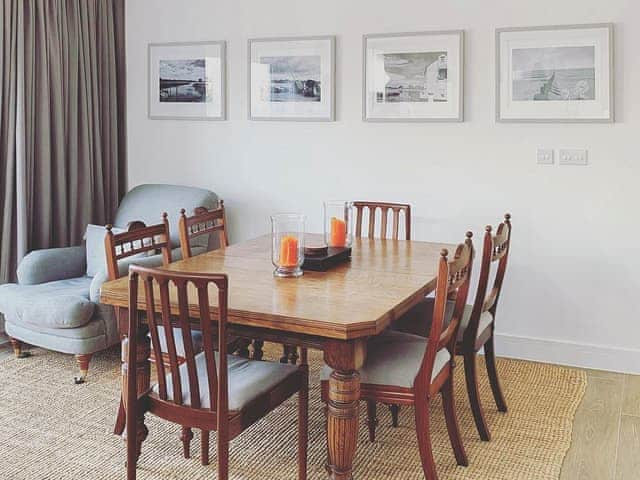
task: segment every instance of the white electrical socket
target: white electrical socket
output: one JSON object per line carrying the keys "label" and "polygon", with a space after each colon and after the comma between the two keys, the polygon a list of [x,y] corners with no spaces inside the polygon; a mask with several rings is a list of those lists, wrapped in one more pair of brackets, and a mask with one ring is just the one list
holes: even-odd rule
{"label": "white electrical socket", "polygon": [[585,149],[559,149],[559,165],[572,165],[583,166],[588,165],[588,151]]}
{"label": "white electrical socket", "polygon": [[537,164],[544,165],[554,165],[554,149],[545,149],[539,148],[537,151]]}

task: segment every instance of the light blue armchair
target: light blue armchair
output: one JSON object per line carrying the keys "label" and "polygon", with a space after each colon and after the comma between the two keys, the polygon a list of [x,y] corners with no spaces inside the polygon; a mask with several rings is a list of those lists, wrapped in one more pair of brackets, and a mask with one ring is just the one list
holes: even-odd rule
{"label": "light blue armchair", "polygon": [[[108,279],[105,265],[91,277],[87,275],[86,248],[79,246],[32,251],[22,260],[17,271],[18,283],[0,285],[0,311],[5,316],[5,328],[18,358],[28,357],[29,353],[23,350],[23,343],[74,355],[79,364],[80,376],[75,378],[78,384],[85,380],[92,355],[117,343],[119,336],[116,320],[112,307],[99,304],[100,287]],[[208,190],[181,186],[145,184],[135,187],[123,198],[114,221],[114,226],[124,228],[132,221],[141,221],[147,224],[157,223],[161,213],[166,211],[169,215],[173,260],[180,259],[178,223],[180,209],[185,208],[188,212],[199,206],[211,209],[217,205],[217,196]],[[162,262],[161,255],[132,260],[119,266],[125,273],[129,263],[143,263],[149,266],[159,266]],[[195,238],[191,246],[198,254],[207,249],[209,238]]]}

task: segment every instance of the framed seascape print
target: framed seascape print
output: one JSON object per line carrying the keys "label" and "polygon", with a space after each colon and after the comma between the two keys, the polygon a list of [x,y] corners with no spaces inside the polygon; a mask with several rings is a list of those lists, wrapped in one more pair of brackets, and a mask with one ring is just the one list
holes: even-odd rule
{"label": "framed seascape print", "polygon": [[335,37],[331,36],[313,37],[251,39],[248,43],[248,53],[249,119],[254,120],[329,121],[333,121],[335,116]]}
{"label": "framed seascape print", "polygon": [[224,41],[211,42],[149,44],[148,51],[149,64],[148,68],[149,98],[148,102],[149,118],[155,119],[226,120],[226,45]]}
{"label": "framed seascape print", "polygon": [[370,121],[463,121],[463,76],[464,54],[464,31],[449,31],[364,35],[363,43],[363,120]]}
{"label": "framed seascape print", "polygon": [[496,34],[496,119],[502,122],[612,122],[614,118],[613,91],[613,24],[594,24],[587,25],[513,28],[497,29]]}

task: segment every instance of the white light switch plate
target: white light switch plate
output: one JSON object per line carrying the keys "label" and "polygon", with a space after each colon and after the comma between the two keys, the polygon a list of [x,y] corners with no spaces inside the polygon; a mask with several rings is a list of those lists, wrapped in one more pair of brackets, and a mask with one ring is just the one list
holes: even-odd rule
{"label": "white light switch plate", "polygon": [[539,148],[537,151],[537,164],[546,165],[554,165],[554,149],[543,149]]}
{"label": "white light switch plate", "polygon": [[577,165],[581,166],[588,165],[588,155],[586,149],[559,149],[559,165]]}

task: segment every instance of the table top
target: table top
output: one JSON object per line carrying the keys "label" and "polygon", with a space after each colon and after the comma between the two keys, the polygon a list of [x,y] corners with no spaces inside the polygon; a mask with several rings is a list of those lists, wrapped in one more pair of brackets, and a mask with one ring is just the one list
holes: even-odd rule
{"label": "table top", "polygon": [[[351,261],[325,272],[306,271],[300,278],[277,278],[272,275],[274,268],[271,262],[271,235],[261,237],[170,264],[166,269],[178,271],[226,273],[229,279],[228,323],[343,340],[365,337],[377,334],[435,289],[439,254],[442,248],[453,249],[451,245],[402,240],[354,239]],[[128,279],[124,277],[114,281],[106,282],[101,288],[101,303],[128,308]],[[188,305],[194,318],[198,317],[197,299],[193,294],[193,304]],[[177,296],[174,288],[170,293],[172,309],[177,313]],[[305,241],[318,243],[322,236],[308,234]],[[213,287],[210,293],[213,312],[218,301]],[[141,310],[145,308],[142,290],[137,304]]]}

